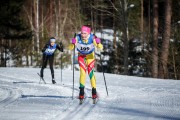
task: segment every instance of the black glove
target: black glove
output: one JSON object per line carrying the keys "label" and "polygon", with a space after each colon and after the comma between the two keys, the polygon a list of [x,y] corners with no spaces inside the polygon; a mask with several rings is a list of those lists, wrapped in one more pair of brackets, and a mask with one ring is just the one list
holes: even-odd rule
{"label": "black glove", "polygon": [[42,50],[42,52],[46,52],[44,51],[48,48],[48,44],[46,44]]}
{"label": "black glove", "polygon": [[60,49],[60,51],[63,52],[63,46],[62,42],[59,43]]}
{"label": "black glove", "polygon": [[44,53],[44,51],[46,50],[42,49],[42,53]]}

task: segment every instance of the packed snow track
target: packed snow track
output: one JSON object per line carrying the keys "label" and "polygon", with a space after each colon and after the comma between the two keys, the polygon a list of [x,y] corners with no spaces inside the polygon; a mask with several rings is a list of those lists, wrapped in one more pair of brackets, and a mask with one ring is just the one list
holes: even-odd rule
{"label": "packed snow track", "polygon": [[105,74],[108,88],[109,96],[107,96],[102,73],[94,72],[97,80],[97,90],[99,95],[99,99],[97,104],[93,104],[91,97],[91,88],[89,78],[87,77],[85,90],[86,96],[83,104],[79,105],[79,101],[78,97],[79,91],[79,71],[75,71],[75,82],[73,98],[72,97],[72,90],[73,86],[72,81],[72,71],[67,69],[68,70],[63,70],[63,76],[61,81],[61,73],[60,69],[55,69],[55,76],[57,84],[52,84],[51,81],[50,71],[47,67],[44,72],[45,74],[44,78],[48,84],[39,84],[40,77],[36,74],[41,70],[38,68],[0,68],[0,120],[146,120],[144,119],[152,120],[180,120],[180,80],[166,80],[147,78],[134,77],[118,75],[109,74]]}

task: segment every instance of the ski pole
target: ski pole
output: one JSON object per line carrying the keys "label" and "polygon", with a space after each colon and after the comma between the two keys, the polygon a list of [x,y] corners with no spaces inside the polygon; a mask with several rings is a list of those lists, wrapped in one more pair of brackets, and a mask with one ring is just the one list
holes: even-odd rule
{"label": "ski pole", "polygon": [[[63,60],[62,62],[63,57],[63,53],[62,53],[61,54],[61,59],[60,57],[61,61],[61,66],[60,64],[61,70],[61,86],[62,84],[62,80],[63,82],[62,77],[62,70]],[[63,45],[61,41],[59,42],[61,43],[59,43],[62,49],[62,51],[60,52],[63,52]]]}
{"label": "ski pole", "polygon": [[[104,70],[102,63],[101,55],[97,54],[100,58],[100,62],[102,67],[102,69],[104,80],[105,85],[107,94],[108,97],[108,91],[106,81],[105,77]],[[96,39],[98,37],[94,34],[92,34],[95,36]]]}
{"label": "ski pole", "polygon": [[[74,98],[74,69],[75,57],[75,46],[74,44],[73,57],[73,86],[72,99]],[[76,36],[76,32],[74,35],[74,39]]]}
{"label": "ski pole", "polygon": [[63,55],[61,53],[61,85],[62,83],[62,57]]}
{"label": "ski pole", "polygon": [[102,69],[104,80],[105,85],[107,94],[108,97],[108,91],[106,81],[104,72],[104,68],[103,68],[101,54],[100,56],[99,54],[100,58]]}

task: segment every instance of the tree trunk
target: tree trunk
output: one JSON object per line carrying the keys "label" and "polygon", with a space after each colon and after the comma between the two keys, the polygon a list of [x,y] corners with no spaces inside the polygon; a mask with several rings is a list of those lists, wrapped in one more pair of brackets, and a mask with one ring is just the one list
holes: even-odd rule
{"label": "tree trunk", "polygon": [[157,78],[158,76],[158,0],[153,0],[153,13],[154,11],[153,18],[153,44],[152,59],[152,77]]}
{"label": "tree trunk", "polygon": [[49,36],[52,37],[53,35],[52,36],[53,32],[53,28],[52,24],[53,18],[53,6],[52,8],[53,4],[52,5],[53,1],[54,0],[49,0],[49,12],[50,10],[49,15],[49,21],[48,26],[49,24],[48,28]]}
{"label": "tree trunk", "polygon": [[36,0],[35,3],[35,7],[34,5],[35,9],[35,13],[36,11],[35,16],[35,23],[36,29],[35,29],[36,43],[36,47],[38,55],[39,53],[39,0]]}
{"label": "tree trunk", "polygon": [[93,25],[94,21],[93,15],[94,11],[92,7],[93,4],[94,6],[93,2],[94,4],[94,0],[91,0],[91,5],[92,3],[91,8],[91,27],[93,31],[94,29],[94,23]]}
{"label": "tree trunk", "polygon": [[55,31],[55,35],[58,39],[59,37],[59,25],[58,27],[59,23],[58,25],[59,21],[58,23],[59,19],[59,12],[58,14],[59,10],[58,1],[55,0],[54,2],[55,6],[54,5],[55,9],[55,20],[56,18],[55,25],[55,29],[56,27]]}
{"label": "tree trunk", "polygon": [[159,70],[159,78],[163,78],[167,79],[168,77],[168,70],[167,66],[169,51],[169,43],[170,39],[171,23],[171,14],[172,16],[171,5],[172,1],[170,0],[166,0],[165,13],[164,31],[163,34],[163,41],[162,46],[160,59],[161,63]]}
{"label": "tree trunk", "polygon": [[128,18],[129,14],[128,13],[128,4],[126,0],[122,0],[123,12],[123,25],[124,39],[124,74],[127,75],[128,75],[128,69],[129,59],[128,61],[129,53],[129,34],[128,21],[129,23]]}
{"label": "tree trunk", "polygon": [[44,3],[45,2],[41,1],[41,36],[43,39],[44,35]]}
{"label": "tree trunk", "polygon": [[144,28],[143,30],[144,26],[143,28],[144,23],[142,22],[144,22],[143,17],[144,13],[143,15],[144,11],[143,0],[141,0],[141,21],[140,26],[141,36],[141,40],[143,44],[143,49],[144,47]]}

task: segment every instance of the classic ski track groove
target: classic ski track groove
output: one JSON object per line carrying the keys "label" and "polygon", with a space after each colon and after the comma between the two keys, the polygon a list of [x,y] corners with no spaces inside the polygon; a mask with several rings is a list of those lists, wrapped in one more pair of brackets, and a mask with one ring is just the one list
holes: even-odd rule
{"label": "classic ski track groove", "polygon": [[23,92],[15,88],[13,88],[8,86],[8,88],[5,86],[0,86],[0,90],[3,91],[4,94],[2,95],[4,96],[2,100],[0,100],[0,107],[4,107],[15,101],[19,98],[21,97],[22,93]]}
{"label": "classic ski track groove", "polygon": [[[16,88],[8,86],[6,87],[5,83],[7,82],[4,82],[4,85],[0,86],[0,90],[3,91],[3,97],[0,101],[0,107],[4,107],[12,103],[13,102],[14,102],[19,98],[22,96],[22,91]],[[15,79],[18,80],[16,78],[3,75],[0,75],[1,77],[1,79],[7,79],[12,78],[10,79]]]}
{"label": "classic ski track groove", "polygon": [[[55,116],[51,118],[55,120],[57,119],[68,120],[80,119],[84,119],[85,115],[86,117],[96,105],[97,104],[93,104],[92,98],[88,96],[91,96],[91,89],[87,88],[85,88],[86,96],[84,101],[80,106],[79,101],[79,99],[75,98],[71,101],[70,101],[68,106],[64,109],[66,110],[61,111],[61,114],[58,114]],[[23,95],[22,91],[19,90],[15,88],[10,88],[8,85],[8,88],[4,86],[5,87],[1,86],[0,89],[1,89],[6,92],[6,97],[4,98],[0,102],[0,107],[4,107],[11,103],[15,101]],[[15,80],[10,82],[17,83],[15,82],[17,79],[17,82],[20,80],[28,81],[26,79],[18,78],[13,77],[9,76],[2,75],[0,74],[3,78],[4,79],[11,79]],[[54,84],[59,86],[66,87],[72,89],[73,89],[73,87],[69,85]],[[26,83],[36,83],[28,80],[29,82]],[[74,89],[75,91],[79,91],[79,89],[75,88]],[[39,84],[37,80],[37,85],[41,85],[43,84]],[[44,84],[45,86],[50,84],[46,83],[48,84]],[[75,104],[77,105],[74,105]]]}
{"label": "classic ski track groove", "polygon": [[[96,105],[97,104],[93,104],[93,102],[91,98],[92,97],[88,97],[92,94],[88,94],[91,92],[91,89],[86,88],[85,90],[89,91],[87,93],[86,91],[86,96],[82,104],[79,104],[79,99],[76,99],[76,97],[73,101],[73,104],[65,111],[58,116],[62,116],[59,118],[57,115],[55,119],[68,120],[82,120],[80,119],[84,120],[85,118],[91,111]],[[75,104],[77,105],[72,105]]]}

